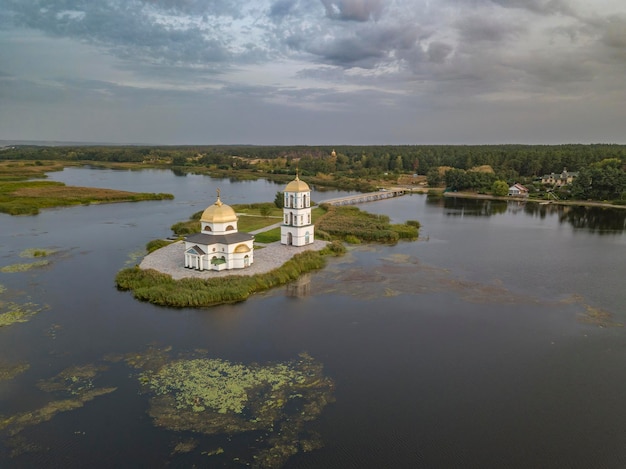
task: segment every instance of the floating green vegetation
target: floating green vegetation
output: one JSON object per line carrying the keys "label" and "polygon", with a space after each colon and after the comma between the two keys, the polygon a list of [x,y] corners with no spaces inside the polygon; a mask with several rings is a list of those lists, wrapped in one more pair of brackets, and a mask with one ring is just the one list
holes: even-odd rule
{"label": "floating green vegetation", "polygon": [[141,250],[130,252],[127,259],[124,264],[127,266],[137,265],[139,263],[139,259],[143,258],[145,254],[145,251]]}
{"label": "floating green vegetation", "polygon": [[29,369],[30,365],[24,361],[19,363],[10,365],[0,363],[0,381],[4,381],[13,379],[13,378]]}
{"label": "floating green vegetation", "polygon": [[21,323],[29,321],[34,315],[42,311],[44,309],[33,303],[18,304],[13,302],[7,303],[0,302],[0,311],[7,311],[0,314],[0,327],[8,326],[17,323]]}
{"label": "floating green vegetation", "polygon": [[194,450],[198,445],[198,440],[191,438],[175,443],[174,447],[171,453],[171,455],[182,453],[188,453]]}
{"label": "floating green vegetation", "polygon": [[324,255],[341,255],[346,251],[341,243],[335,242],[330,244],[321,251],[305,251],[296,255],[280,267],[267,273],[250,276],[231,276],[219,278],[186,278],[179,280],[174,280],[170,275],[164,274],[152,269],[128,268],[121,270],[116,277],[116,284],[120,290],[132,290],[135,298],[163,306],[184,307],[200,307],[244,301],[253,293],[264,291],[277,286],[284,285],[296,279],[304,273],[322,268],[325,264]]}
{"label": "floating green vegetation", "polygon": [[47,257],[57,252],[58,251],[53,249],[37,248],[30,248],[20,252],[19,256],[23,258],[30,258]]}
{"label": "floating green vegetation", "polygon": [[[279,468],[294,454],[320,448],[323,444],[319,435],[308,428],[308,423],[316,419],[328,403],[333,402],[334,381],[323,374],[323,365],[305,353],[291,361],[265,364],[245,364],[207,357],[207,350],[197,350],[173,356],[171,347],[163,348],[152,346],[142,353],[107,356],[100,362],[69,367],[50,378],[41,380],[36,384],[40,390],[54,394],[54,399],[37,408],[7,416],[0,416],[0,431],[3,435],[5,447],[11,449],[11,456],[42,449],[20,434],[23,430],[51,420],[60,413],[79,409],[96,398],[116,391],[116,387],[95,384],[110,378],[105,372],[115,363],[124,363],[136,372],[131,375],[138,379],[142,392],[149,400],[148,413],[155,426],[174,432],[169,457],[193,453],[198,457],[215,458],[215,462],[225,466],[235,461],[239,464],[260,468]],[[27,369],[27,363],[0,368],[7,379]],[[201,438],[201,435],[223,435],[221,446],[215,446],[215,439]],[[253,446],[244,443],[252,437],[256,440]],[[181,431],[196,433],[191,436]]]}
{"label": "floating green vegetation", "polygon": [[14,436],[26,428],[51,420],[58,413],[70,411],[83,407],[88,402],[100,396],[108,394],[116,390],[116,387],[94,388],[93,381],[100,372],[106,369],[107,366],[85,365],[67,368],[55,376],[46,380],[39,381],[38,386],[42,391],[66,394],[69,398],[49,402],[40,408],[6,417],[0,416],[0,430],[4,431],[10,436]]}
{"label": "floating green vegetation", "polygon": [[14,436],[26,428],[32,426],[51,420],[58,413],[70,411],[84,406],[84,404],[100,396],[113,392],[118,388],[112,387],[110,388],[101,388],[91,389],[71,399],[66,399],[55,401],[51,401],[41,408],[17,414],[7,417],[0,416],[0,430],[6,431],[10,436]]}
{"label": "floating green vegetation", "polygon": [[98,366],[91,364],[80,366],[75,366],[65,369],[55,376],[46,380],[40,380],[37,385],[42,390],[46,392],[51,392],[62,391],[74,395],[80,395],[94,388],[93,381],[99,373],[107,369],[106,367]]}
{"label": "floating green vegetation", "polygon": [[[334,382],[322,373],[322,365],[307,354],[301,354],[298,359],[287,362],[262,365],[254,364],[246,365],[213,358],[181,358],[170,361],[155,369],[150,366],[159,363],[163,357],[156,349],[149,349],[146,360],[135,357],[134,363],[144,365],[138,379],[147,393],[151,394],[149,413],[156,426],[176,431],[190,431],[211,435],[223,434],[230,435],[262,430],[266,436],[257,439],[257,449],[247,464],[253,467],[274,468],[281,467],[289,457],[301,451],[310,451],[320,447],[322,443],[318,435],[307,433],[305,427],[306,422],[316,419],[327,404],[333,401]],[[172,454],[191,451],[197,446],[193,440],[177,442]],[[222,448],[201,454],[217,456],[226,452]],[[247,463],[240,457],[236,457],[240,462]]]}
{"label": "floating green vegetation", "polygon": [[0,272],[4,273],[8,273],[25,272],[35,268],[41,268],[47,266],[50,262],[47,260],[42,260],[29,263],[21,263],[9,265],[4,267],[0,268]]}
{"label": "floating green vegetation", "polygon": [[585,312],[578,316],[579,321],[586,324],[595,325],[601,327],[623,327],[623,324],[615,321],[612,314],[609,312],[589,305],[585,305]]}

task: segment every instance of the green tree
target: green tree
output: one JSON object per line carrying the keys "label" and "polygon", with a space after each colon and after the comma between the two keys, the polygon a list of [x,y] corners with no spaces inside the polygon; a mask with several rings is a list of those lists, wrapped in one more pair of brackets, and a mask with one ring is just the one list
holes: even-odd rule
{"label": "green tree", "polygon": [[492,185],[492,189],[493,195],[498,196],[506,196],[508,193],[508,184],[504,181],[500,180],[496,180]]}
{"label": "green tree", "polygon": [[436,187],[440,186],[442,182],[442,178],[439,172],[439,168],[431,168],[427,173],[427,181],[429,186],[432,187]]}
{"label": "green tree", "polygon": [[275,196],[274,203],[276,206],[276,207],[281,209],[284,208],[284,194],[282,191],[278,191]]}

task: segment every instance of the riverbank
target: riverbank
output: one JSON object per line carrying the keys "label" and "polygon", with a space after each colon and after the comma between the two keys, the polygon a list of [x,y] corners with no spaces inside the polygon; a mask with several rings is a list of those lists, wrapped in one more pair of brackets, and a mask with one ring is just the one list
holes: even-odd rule
{"label": "riverbank", "polygon": [[622,209],[626,209],[626,205],[617,205],[606,202],[592,201],[553,200],[536,199],[520,197],[502,197],[485,194],[479,194],[468,192],[446,192],[441,194],[442,196],[447,197],[467,198],[480,199],[494,200],[511,201],[526,202],[549,205],[580,206],[609,208]]}

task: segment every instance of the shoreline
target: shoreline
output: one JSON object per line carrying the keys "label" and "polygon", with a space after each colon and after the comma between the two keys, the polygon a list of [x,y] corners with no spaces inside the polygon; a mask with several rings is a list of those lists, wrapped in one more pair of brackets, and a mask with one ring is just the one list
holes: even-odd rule
{"label": "shoreline", "polygon": [[622,209],[626,209],[626,205],[617,205],[606,202],[590,201],[553,200],[535,199],[531,199],[527,197],[502,197],[483,194],[478,194],[467,192],[447,192],[440,195],[444,197],[451,197],[468,198],[492,200],[513,201],[519,201],[550,205],[578,206],[593,207],[607,208]]}

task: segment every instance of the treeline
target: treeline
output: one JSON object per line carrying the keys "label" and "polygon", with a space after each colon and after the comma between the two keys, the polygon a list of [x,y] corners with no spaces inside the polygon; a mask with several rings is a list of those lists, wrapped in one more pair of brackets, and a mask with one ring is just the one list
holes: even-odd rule
{"label": "treeline", "polygon": [[0,159],[16,159],[152,163],[176,166],[214,166],[222,169],[253,168],[276,174],[293,174],[296,163],[303,174],[343,174],[355,177],[364,177],[389,173],[412,173],[427,174],[429,170],[443,166],[466,170],[479,166],[490,165],[500,179],[512,180],[521,177],[534,177],[553,172],[561,172],[565,167],[570,171],[578,171],[602,160],[615,158],[626,163],[626,145],[598,144],[589,145],[569,144],[565,145],[472,145],[340,146],[335,147],[325,146],[182,146],[160,147],[124,146],[96,147],[33,147],[23,146],[1,149]]}

